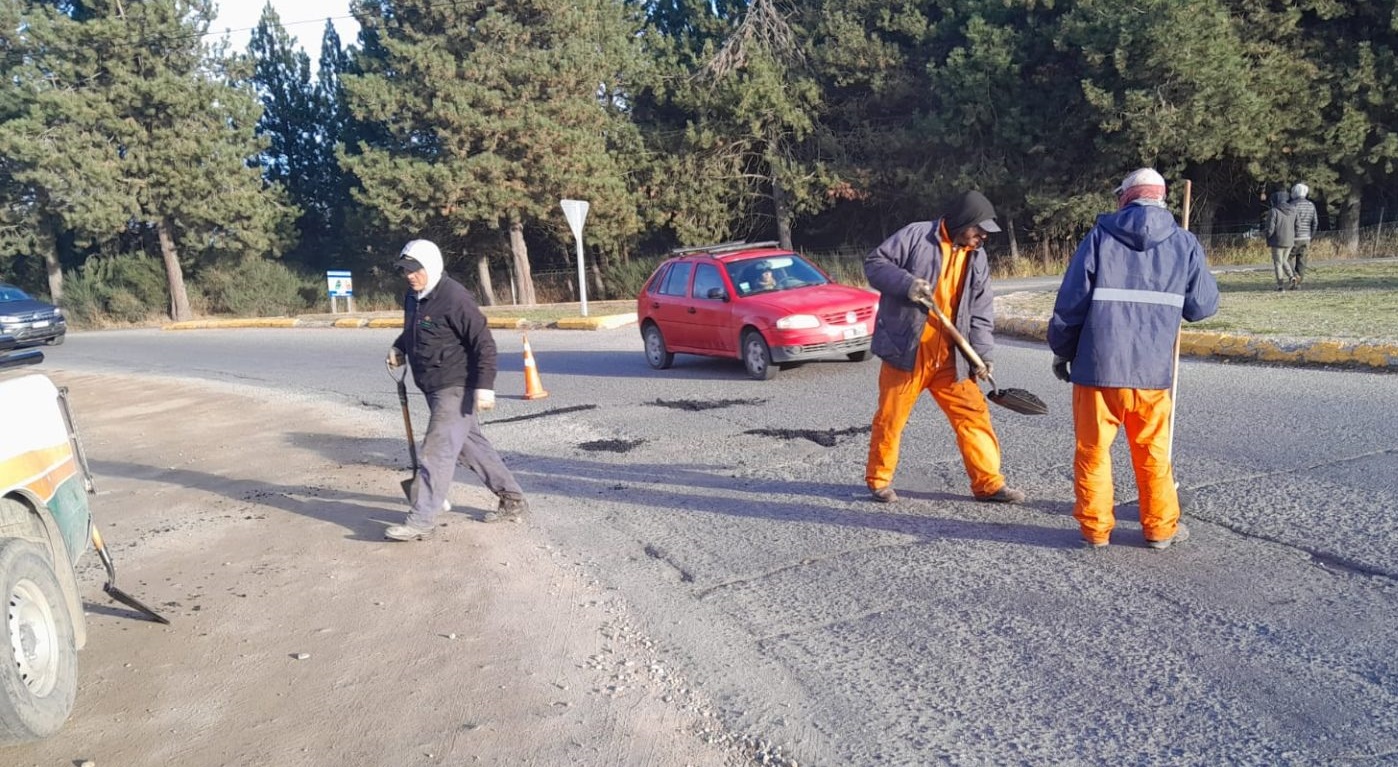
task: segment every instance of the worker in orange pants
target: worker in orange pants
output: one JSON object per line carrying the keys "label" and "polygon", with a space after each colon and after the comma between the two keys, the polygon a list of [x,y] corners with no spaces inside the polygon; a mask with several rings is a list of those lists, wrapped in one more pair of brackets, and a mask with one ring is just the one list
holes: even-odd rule
{"label": "worker in orange pants", "polygon": [[[955,433],[976,500],[1018,504],[1026,498],[1022,491],[1008,487],[1000,468],[1000,446],[992,427],[986,399],[974,381],[992,375],[993,337],[993,310],[987,259],[982,246],[990,234],[999,231],[992,204],[980,193],[972,190],[957,197],[938,220],[908,224],[867,255],[864,266],[869,283],[882,293],[871,350],[883,360],[879,381],[878,409],[873,419],[865,480],[873,499],[886,503],[898,500],[891,483],[898,459],[901,433],[921,392],[928,391],[944,412]],[[986,364],[974,371],[967,360],[955,353],[951,334],[925,309],[927,303],[937,306],[953,323]]]}
{"label": "worker in orange pants", "polygon": [[972,379],[957,380],[955,365],[938,367],[919,363],[913,371],[904,371],[885,363],[880,371],[878,409],[873,423],[866,472],[866,483],[871,489],[891,487],[898,457],[901,433],[920,394],[927,390],[946,415],[953,428],[974,495],[979,498],[993,496],[1005,486],[1006,480],[1000,471],[1001,455],[999,443],[991,424],[990,414],[980,389]]}
{"label": "worker in orange pants", "polygon": [[1073,513],[1087,542],[1107,541],[1115,525],[1113,484],[1110,449],[1120,427],[1125,429],[1138,487],[1140,521],[1147,540],[1165,540],[1173,537],[1177,529],[1180,510],[1169,454],[1170,407],[1168,390],[1101,387],[1078,385],[1073,389],[1073,410],[1076,438],[1074,466],[1076,504]]}
{"label": "worker in orange pants", "polygon": [[1171,423],[1177,335],[1182,321],[1197,321],[1213,315],[1218,309],[1219,293],[1198,238],[1178,225],[1166,205],[1166,184],[1156,170],[1144,167],[1128,175],[1115,190],[1118,210],[1101,216],[1072,256],[1059,289],[1047,334],[1054,357],[1051,371],[1061,380],[1072,384],[1075,433],[1074,481],[1076,500],[1074,511],[1084,543],[1093,548],[1107,547],[1114,525],[1110,447],[1119,429],[1125,427],[1137,481],[1140,517],[1147,548],[1161,550],[1188,539],[1188,528],[1179,522],[1180,510],[1170,459]]}

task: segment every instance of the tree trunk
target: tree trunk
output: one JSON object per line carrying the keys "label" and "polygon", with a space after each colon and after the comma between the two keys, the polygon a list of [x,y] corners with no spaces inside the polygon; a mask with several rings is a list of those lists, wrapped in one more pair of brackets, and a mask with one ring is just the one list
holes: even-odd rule
{"label": "tree trunk", "polygon": [[774,135],[768,142],[768,166],[771,174],[772,194],[779,244],[783,249],[792,250],[791,223],[792,216],[789,201],[785,188],[780,179],[779,148],[779,139]]}
{"label": "tree trunk", "polygon": [[518,303],[525,305],[533,305],[537,303],[529,260],[527,247],[523,233],[523,225],[518,213],[510,213],[510,219],[509,230],[510,242],[519,294]]}
{"label": "tree trunk", "polygon": [[489,267],[489,259],[488,255],[481,255],[477,257],[477,264],[478,280],[482,294],[478,297],[482,306],[494,306],[496,302]]}
{"label": "tree trunk", "polygon": [[1358,183],[1349,183],[1340,206],[1339,228],[1340,232],[1340,248],[1347,257],[1357,257],[1359,250],[1359,224],[1361,209],[1361,198]]}
{"label": "tree trunk", "polygon": [[1010,273],[1014,272],[1020,257],[1019,248],[1012,217],[1006,216],[1005,230],[1009,245],[1008,262],[1008,266]]}
{"label": "tree trunk", "polygon": [[605,282],[603,278],[603,273],[606,266],[606,261],[600,253],[594,253],[590,266],[590,270],[594,285],[590,296],[597,300],[603,300],[607,297]]}
{"label": "tree trunk", "polygon": [[46,218],[44,225],[47,242],[43,256],[45,264],[51,301],[56,304],[60,304],[63,297],[63,277],[59,255],[59,235],[57,222],[50,218]]}
{"label": "tree trunk", "polygon": [[171,299],[170,316],[175,321],[186,321],[192,318],[191,311],[176,248],[169,223],[164,217],[156,222],[156,228],[167,276]]}

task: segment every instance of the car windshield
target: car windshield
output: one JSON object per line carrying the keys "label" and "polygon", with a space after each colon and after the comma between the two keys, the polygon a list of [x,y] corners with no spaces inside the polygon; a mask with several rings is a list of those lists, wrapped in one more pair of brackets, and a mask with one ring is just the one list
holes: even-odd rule
{"label": "car windshield", "polygon": [[30,298],[25,292],[17,288],[9,286],[0,286],[0,302],[19,301],[26,300]]}
{"label": "car windshield", "polygon": [[818,269],[798,255],[792,253],[731,262],[726,265],[727,272],[739,295],[742,296],[828,284],[829,280]]}

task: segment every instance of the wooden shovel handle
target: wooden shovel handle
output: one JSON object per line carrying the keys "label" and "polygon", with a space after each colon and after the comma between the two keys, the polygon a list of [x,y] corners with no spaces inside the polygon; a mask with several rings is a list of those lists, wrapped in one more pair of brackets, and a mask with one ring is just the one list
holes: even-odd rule
{"label": "wooden shovel handle", "polygon": [[951,335],[955,343],[971,364],[975,373],[987,367],[980,356],[976,353],[967,340],[941,310],[932,303],[922,299],[917,299],[917,303],[923,306],[938,319],[941,324]]}

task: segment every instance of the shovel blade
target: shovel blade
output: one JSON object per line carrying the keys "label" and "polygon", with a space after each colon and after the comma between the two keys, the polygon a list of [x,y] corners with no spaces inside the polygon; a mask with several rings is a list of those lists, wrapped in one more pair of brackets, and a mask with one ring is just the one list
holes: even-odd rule
{"label": "shovel blade", "polygon": [[406,479],[401,482],[402,491],[407,499],[411,502],[412,498],[411,492],[413,484],[415,480],[415,474],[414,476]]}
{"label": "shovel blade", "polygon": [[128,606],[141,613],[153,622],[169,625],[170,621],[159,614],[152,609],[133,597],[118,588],[110,582],[104,585],[104,592],[115,600]]}
{"label": "shovel blade", "polygon": [[1047,405],[1037,396],[1023,389],[1011,388],[993,390],[987,395],[988,399],[996,404],[1018,413],[1029,415],[1044,415],[1048,413]]}

